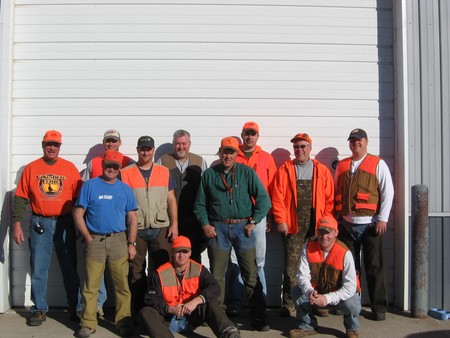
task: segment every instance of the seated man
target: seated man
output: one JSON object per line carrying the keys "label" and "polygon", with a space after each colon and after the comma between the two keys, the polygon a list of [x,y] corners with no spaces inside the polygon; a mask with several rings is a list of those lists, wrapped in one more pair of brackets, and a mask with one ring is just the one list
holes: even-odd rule
{"label": "seated man", "polygon": [[180,332],[191,332],[197,327],[206,321],[217,337],[230,338],[237,338],[241,335],[234,323],[230,321],[220,306],[217,298],[220,294],[220,288],[217,282],[204,266],[190,259],[191,253],[191,242],[186,236],[179,236],[172,243],[172,261],[164,264],[155,271],[150,279],[148,291],[145,301],[146,305],[138,314],[139,321],[146,334],[153,338],[174,337],[173,333]]}
{"label": "seated man", "polygon": [[292,289],[292,298],[296,304],[297,312],[296,316],[299,323],[299,327],[290,331],[290,337],[294,338],[317,334],[317,321],[314,315],[313,307],[333,307],[341,311],[344,315],[344,325],[346,329],[346,337],[352,338],[359,337],[358,329],[360,325],[358,317],[361,310],[360,289],[354,265],[353,256],[347,247],[337,239],[338,233],[338,223],[331,215],[319,219],[317,223],[317,238],[306,243],[303,248],[297,273],[297,286]]}

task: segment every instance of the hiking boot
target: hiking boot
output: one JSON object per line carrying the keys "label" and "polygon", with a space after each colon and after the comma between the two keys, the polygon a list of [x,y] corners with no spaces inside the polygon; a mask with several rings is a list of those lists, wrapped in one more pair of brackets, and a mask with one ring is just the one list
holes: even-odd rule
{"label": "hiking boot", "polygon": [[358,338],[359,336],[359,335],[358,331],[354,330],[347,330],[346,333],[346,338]]}
{"label": "hiking boot", "polygon": [[237,327],[231,326],[227,328],[222,332],[220,338],[239,338],[241,337],[240,332]]}
{"label": "hiking boot", "polygon": [[386,320],[386,314],[381,312],[372,312],[367,316],[367,320],[368,319],[375,321],[382,321]]}
{"label": "hiking boot", "polygon": [[36,311],[38,312],[33,312],[31,316],[28,319],[28,325],[31,326],[41,326],[44,321],[46,321],[46,313],[43,311]]}
{"label": "hiking boot", "polygon": [[133,335],[133,331],[131,327],[127,325],[125,325],[118,328],[117,327],[118,334],[122,337],[131,337]]}
{"label": "hiking boot", "polygon": [[251,323],[252,327],[256,329],[258,331],[268,331],[270,330],[270,326],[267,324],[265,319],[264,316],[259,316],[261,317],[257,317],[253,318]]}
{"label": "hiking boot", "polygon": [[84,326],[77,332],[76,337],[81,338],[87,338],[89,337],[97,331],[94,329],[89,328],[89,327]]}
{"label": "hiking boot", "polygon": [[286,318],[291,316],[291,312],[294,312],[290,310],[290,309],[286,307],[282,307],[280,311],[280,317],[282,317]]}
{"label": "hiking boot", "polygon": [[292,329],[291,331],[290,329],[289,336],[291,338],[296,338],[305,337],[311,335],[315,335],[319,333],[316,330],[312,329]]}

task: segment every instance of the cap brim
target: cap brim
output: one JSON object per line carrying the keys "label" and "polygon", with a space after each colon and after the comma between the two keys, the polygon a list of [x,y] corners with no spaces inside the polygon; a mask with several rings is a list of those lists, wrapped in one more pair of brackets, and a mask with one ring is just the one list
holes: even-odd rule
{"label": "cap brim", "polygon": [[182,250],[186,250],[190,251],[192,249],[189,247],[178,247],[171,249],[175,252],[181,251]]}
{"label": "cap brim", "polygon": [[324,226],[320,226],[319,228],[318,226],[318,230],[323,230],[329,233],[336,230],[336,229],[329,227]]}
{"label": "cap brim", "polygon": [[237,149],[233,147],[227,146],[223,146],[225,147],[221,147],[221,150],[230,149],[234,151],[238,152],[238,149]]}
{"label": "cap brim", "polygon": [[103,160],[104,164],[107,165],[115,164],[119,166],[120,167],[121,167],[121,163],[115,161],[107,160]]}

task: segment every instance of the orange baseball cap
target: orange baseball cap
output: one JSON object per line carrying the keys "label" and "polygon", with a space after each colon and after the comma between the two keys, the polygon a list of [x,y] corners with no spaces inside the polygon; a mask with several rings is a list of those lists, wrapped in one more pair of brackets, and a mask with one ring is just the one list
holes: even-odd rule
{"label": "orange baseball cap", "polygon": [[45,133],[45,134],[42,141],[43,143],[52,142],[62,144],[62,134],[59,132],[55,130],[50,130]]}
{"label": "orange baseball cap", "polygon": [[233,137],[226,137],[221,140],[221,145],[220,149],[222,150],[225,149],[232,149],[238,152],[239,148],[239,143],[237,139]]}
{"label": "orange baseball cap", "polygon": [[290,141],[293,143],[300,140],[304,140],[311,144],[312,146],[312,141],[310,137],[307,133],[299,133],[295,135]]}
{"label": "orange baseball cap", "polygon": [[253,130],[258,133],[259,133],[259,126],[256,122],[250,121],[245,123],[242,129],[243,133],[246,130]]}
{"label": "orange baseball cap", "polygon": [[123,154],[117,151],[111,150],[107,150],[104,155],[103,160],[103,161],[106,165],[111,164],[118,164],[120,168],[121,166],[122,168]]}
{"label": "orange baseball cap", "polygon": [[330,232],[334,230],[338,230],[338,224],[336,220],[333,216],[325,216],[321,218],[320,218],[317,223],[317,230],[324,230],[328,232]]}
{"label": "orange baseball cap", "polygon": [[190,239],[184,236],[178,236],[177,238],[173,240],[172,245],[172,247],[173,251],[177,252],[181,250],[191,250],[191,244]]}

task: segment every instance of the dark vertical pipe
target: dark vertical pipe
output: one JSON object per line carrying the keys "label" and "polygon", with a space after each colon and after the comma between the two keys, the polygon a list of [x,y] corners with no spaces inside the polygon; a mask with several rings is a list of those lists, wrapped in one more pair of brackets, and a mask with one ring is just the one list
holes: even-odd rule
{"label": "dark vertical pipe", "polygon": [[416,185],[412,187],[412,216],[411,218],[413,235],[412,250],[412,281],[411,304],[412,316],[415,318],[427,318],[428,296],[428,247],[429,243],[428,228],[428,187],[424,185]]}

